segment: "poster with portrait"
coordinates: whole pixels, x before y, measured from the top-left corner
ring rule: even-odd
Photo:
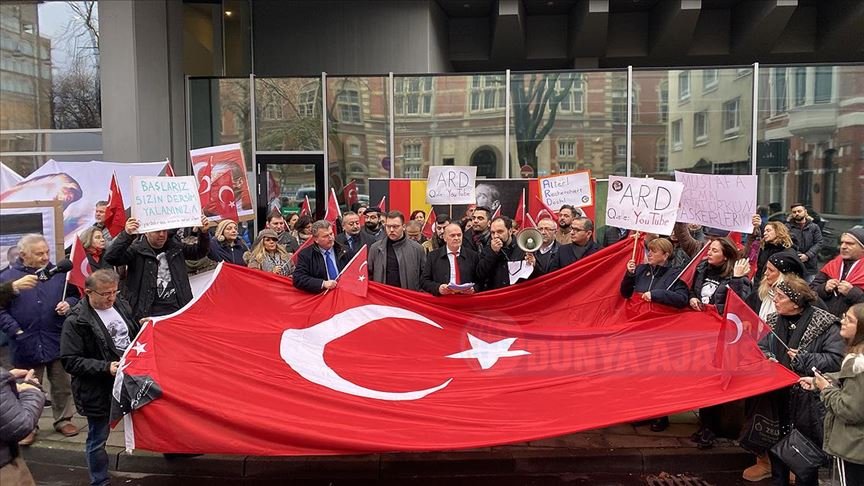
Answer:
[[[529,182],[535,179],[478,179],[475,186],[476,207],[485,206],[494,214],[500,207],[501,215],[513,218],[516,213],[518,203],[523,191],[528,195]],[[468,204],[452,205],[452,218],[461,219],[469,208]],[[450,214],[450,205],[434,205],[435,214]]]
[[[13,259],[17,258],[17,243],[25,234],[38,233],[43,235],[49,243],[52,263],[58,261],[58,255],[64,255],[63,232],[63,211],[61,201],[56,200],[50,201],[35,201],[7,202],[0,204],[0,268],[6,268]]]
[[[230,171],[233,182],[234,195],[240,221],[254,220],[254,206],[247,174],[247,168],[242,149],[239,143],[190,150],[190,154],[194,175],[199,184],[205,184],[203,190],[209,192],[209,186],[225,173]],[[209,213],[205,209],[205,215],[218,219],[218,215]]]

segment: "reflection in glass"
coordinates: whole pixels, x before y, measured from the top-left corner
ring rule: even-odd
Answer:
[[[218,79],[206,78],[191,78],[189,82],[190,130],[191,135],[190,148],[194,149],[240,142],[248,169],[252,160],[251,141],[250,84],[249,78],[222,78]]]
[[[258,151],[322,151],[321,84],[320,78],[255,78],[255,97],[257,117],[256,122],[257,135],[256,142]]]

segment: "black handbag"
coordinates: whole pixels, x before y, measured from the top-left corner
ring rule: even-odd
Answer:
[[[771,448],[771,453],[785,463],[796,476],[803,477],[811,477],[822,466],[828,464],[829,457],[821,448],[817,446],[797,429],[793,428],[787,435]]]
[[[766,452],[773,446],[778,443],[781,437],[781,427],[778,414],[778,408],[776,402],[771,396],[766,394],[752,398],[753,402],[748,404],[747,416],[738,441],[742,448],[756,455],[760,455]]]

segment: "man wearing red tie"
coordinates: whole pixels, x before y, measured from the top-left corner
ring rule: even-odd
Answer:
[[[423,274],[422,289],[434,295],[447,295],[459,293],[470,294],[480,289],[471,288],[463,290],[453,289],[450,284],[463,284],[475,282],[475,272],[478,262],[478,254],[469,248],[462,246],[462,230],[460,225],[453,223],[447,225],[444,230],[444,237],[445,245],[429,253],[426,262],[426,270]]]

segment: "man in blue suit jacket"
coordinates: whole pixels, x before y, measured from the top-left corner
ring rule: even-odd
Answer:
[[[341,245],[336,244],[331,224],[323,219],[312,223],[312,237],[315,243],[301,251],[297,259],[296,267],[292,275],[294,287],[312,293],[320,293],[327,289],[335,288],[338,274],[350,260],[348,254]]]

